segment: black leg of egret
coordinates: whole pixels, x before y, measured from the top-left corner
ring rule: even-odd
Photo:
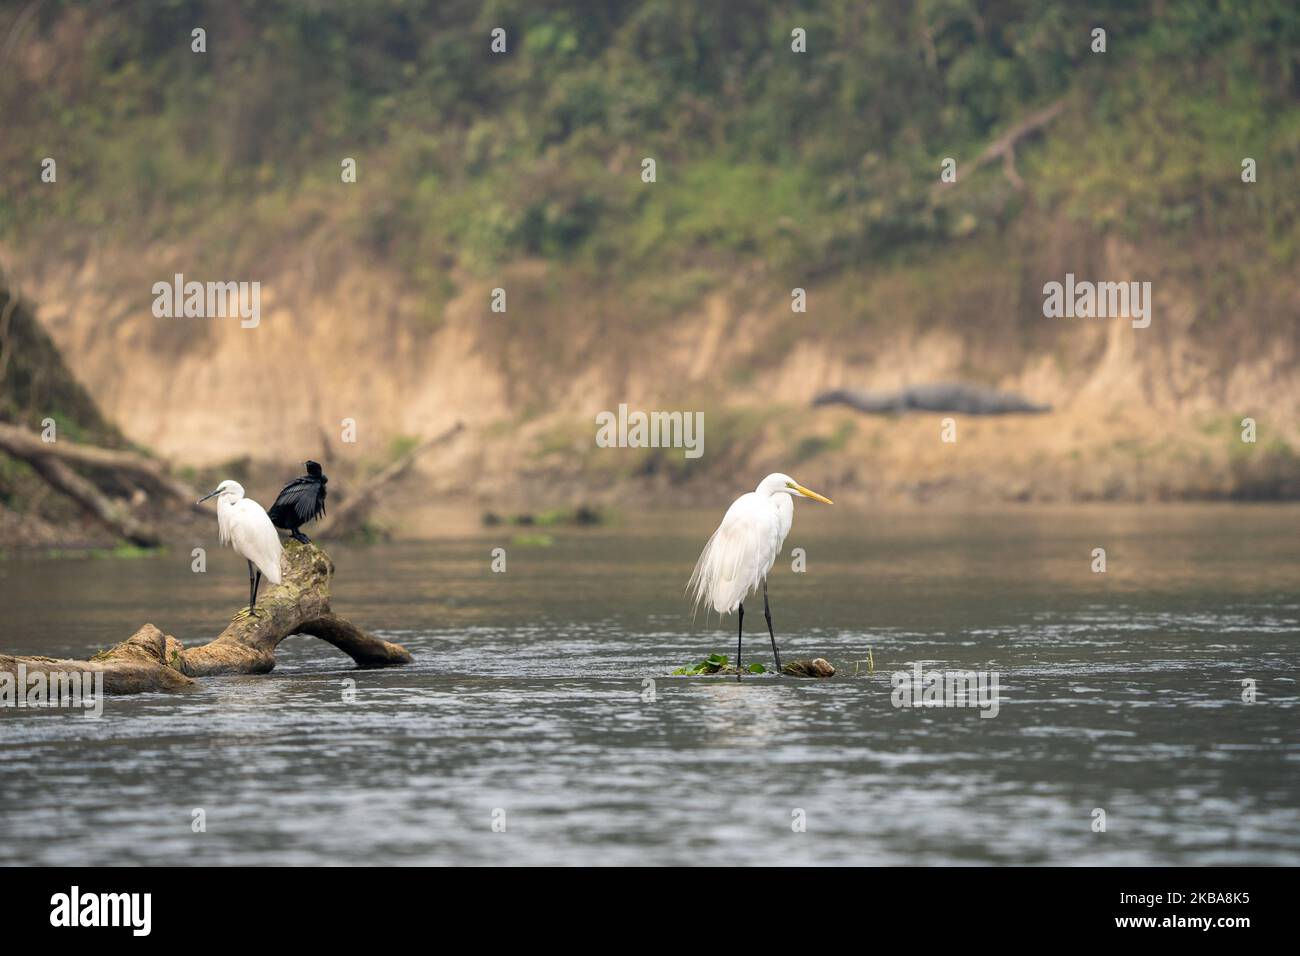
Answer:
[[[254,567],[252,561],[248,561],[250,596],[249,610],[251,611],[255,603]]]
[[[769,605],[766,578],[763,582],[764,606],[765,617],[771,640],[776,666],[777,675],[782,675],[782,666],[778,647],[775,639],[771,614]]]
[[[742,660],[743,616],[743,602],[738,605],[738,628],[737,665],[737,678],[740,682],[742,675]]]
[[[262,576],[261,569],[257,570],[253,590],[253,594],[252,607],[255,608],[256,599],[257,593],[260,587],[260,583]]]

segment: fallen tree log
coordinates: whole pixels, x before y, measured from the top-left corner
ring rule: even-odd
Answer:
[[[67,441],[43,442],[28,430],[9,423],[0,422],[0,450],[30,462],[37,459],[58,459],[68,464],[99,468],[113,473],[130,484],[142,485],[159,492],[176,503],[201,513],[208,513],[195,503],[197,496],[194,489],[168,473],[163,463],[133,452]]]
[[[41,674],[49,685],[60,675],[90,673],[103,673],[103,691],[108,694],[129,694],[154,691],[181,691],[194,686],[195,682],[178,671],[164,665],[165,655],[178,653],[182,647],[176,638],[165,635],[152,624],[146,624],[127,640],[87,661],[60,659],[42,656],[18,656],[0,655],[0,675],[12,675],[20,695],[25,692],[24,681]]]
[[[147,623],[125,641],[87,661],[63,660],[48,657],[0,655],[0,672],[18,676],[20,664],[26,676],[102,672],[105,694],[126,694],[153,691],[179,691],[194,686],[197,677],[220,675],[268,673],[275,667],[275,650],[283,639],[298,634],[318,637],[347,654],[361,667],[382,667],[409,663],[413,658],[405,648],[373,636],[332,612],[330,605],[330,585],[335,567],[327,554],[315,545],[285,542],[283,582],[261,595],[255,612],[240,611],[212,643],[186,649],[178,639]]]
[[[125,505],[114,501],[100,491],[94,484],[77,473],[57,458],[39,455],[28,456],[20,452],[14,452],[15,456],[25,460],[48,485],[72,499],[102,524],[121,537],[140,547],[156,547],[162,542],[158,532],[134,516]],[[9,450],[6,446],[0,445],[5,450]]]
[[[26,429],[0,421],[0,451],[26,462],[47,485],[74,501],[96,520],[119,537],[141,547],[157,547],[163,538],[155,528],[135,515],[126,503],[109,497],[94,483],[74,470],[70,465],[80,465],[109,471],[126,484],[151,488],[182,507],[199,511],[194,491],[167,473],[161,464],[134,453],[65,441],[44,442]]]

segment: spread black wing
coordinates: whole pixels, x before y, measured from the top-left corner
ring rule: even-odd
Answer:
[[[280,527],[295,528],[307,523],[325,514],[325,504],[326,490],[323,484],[308,475],[295,479],[285,486],[268,513],[273,523]]]

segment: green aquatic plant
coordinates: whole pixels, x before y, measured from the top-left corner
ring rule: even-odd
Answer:
[[[672,671],[672,676],[693,676],[715,674],[729,670],[735,672],[736,668],[729,663],[728,655],[714,653],[704,660],[694,664],[684,666]],[[747,673],[758,674],[767,673],[765,666],[760,663],[751,663],[746,669]]]
[[[868,657],[865,661],[861,660],[853,661],[854,668],[854,672],[853,676],[858,676],[859,672],[859,665],[864,663],[867,664],[867,671],[868,675],[874,675],[874,657],[872,649],[869,646],[867,649]]]
[[[714,654],[705,660],[693,665],[688,665],[678,668],[671,673],[675,676],[694,676],[694,675],[715,673],[727,664],[727,659],[725,655]]]

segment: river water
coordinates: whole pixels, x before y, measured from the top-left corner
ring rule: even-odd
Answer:
[[[337,564],[334,610],[413,651],[414,666],[362,672],[324,643],[300,636],[284,643],[270,676],[208,679],[192,694],[110,698],[99,720],[64,711],[0,709],[0,864],[1300,864],[1300,536],[1300,509],[1293,506],[1114,507],[866,514],[799,503],[794,528],[770,581],[775,624],[786,659],[825,657],[840,667],[834,679],[671,677],[670,670],[716,652],[735,655],[734,620],[692,620],[681,590],[718,513],[665,513],[594,529],[492,529],[438,541],[329,549]],[[207,573],[192,573],[188,546],[154,558],[0,560],[0,650],[83,658],[151,621],[190,644],[214,637],[246,594],[244,563],[212,542]],[[997,672],[997,708],[895,707],[890,674],[923,670]],[[772,655],[758,604],[747,617],[745,660],[769,663]],[[491,571],[494,547],[505,548],[506,572]],[[1106,572],[1093,572],[1093,548],[1106,548]],[[792,571],[792,548],[803,548],[805,571]]]

